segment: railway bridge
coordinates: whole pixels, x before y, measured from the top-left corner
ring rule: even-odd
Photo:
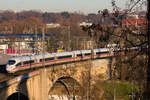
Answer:
[[[18,76],[10,80],[0,83],[0,100],[52,100],[52,96],[59,95],[67,95],[68,99],[69,100],[75,100],[71,98],[78,97],[82,97],[87,89],[83,89],[86,87],[90,87],[89,84],[94,84],[94,81],[99,79],[104,80],[106,80],[110,78],[111,71],[109,70],[114,67],[113,66],[115,61],[115,59],[111,57],[109,58],[98,59],[92,60],[88,60],[84,61],[67,63],[61,64],[56,65],[44,66],[38,70],[33,71],[30,73],[24,75]]]

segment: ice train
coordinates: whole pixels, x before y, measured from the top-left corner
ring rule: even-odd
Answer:
[[[6,64],[6,69],[8,73],[14,73],[18,71],[29,69],[35,68],[38,67],[42,67],[44,63],[44,67],[45,66],[56,64],[66,63],[75,61],[79,61],[91,59],[94,59],[107,57],[114,56],[115,52],[117,51],[117,52],[121,50],[119,49],[102,48],[98,48],[100,49],[86,50],[78,50],[74,51],[62,52],[51,53],[41,54],[30,56],[25,56],[13,57],[9,59],[7,65]]]

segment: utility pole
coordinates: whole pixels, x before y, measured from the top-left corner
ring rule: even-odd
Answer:
[[[72,50],[71,49],[71,42],[70,38],[71,40],[70,33],[70,26],[68,26],[68,37],[69,41],[68,46],[68,51]]]
[[[35,38],[33,39],[35,39],[34,43],[35,41],[34,46],[34,53],[37,54],[38,50],[37,52],[38,48],[38,44],[37,46],[38,38],[37,34],[38,34],[37,30],[37,26],[35,26]]]
[[[43,65],[45,68],[45,45],[44,47],[45,39],[45,32],[43,27],[42,29],[42,49],[43,61]]]
[[[79,39],[77,37],[76,39],[76,50],[80,49],[79,48],[79,44],[78,43]]]
[[[44,43],[45,41],[45,35],[44,28],[42,28],[42,52],[44,55],[45,49]]]

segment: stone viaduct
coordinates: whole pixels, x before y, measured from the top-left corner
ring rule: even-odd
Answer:
[[[109,79],[111,72],[110,74],[110,69],[111,69],[113,65],[114,59],[110,58],[105,58],[103,59],[99,59],[91,60],[76,62],[66,63],[58,65],[45,66],[45,67],[39,69],[27,74],[19,76],[7,81],[0,83],[0,100],[52,100],[51,97],[53,95],[67,95],[71,98],[72,95],[78,96],[82,95],[85,92],[83,88],[89,84],[94,84],[94,80],[101,79],[101,80],[105,80]],[[71,100],[73,100],[72,99],[68,99]]]

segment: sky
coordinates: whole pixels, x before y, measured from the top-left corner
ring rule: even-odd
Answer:
[[[106,9],[112,10],[111,1],[112,0],[1,0],[0,3],[0,10],[12,10],[16,11],[29,10],[40,10],[44,12],[60,12],[64,11],[73,12],[81,12],[85,14],[90,13],[96,13],[99,11],[97,10],[102,10],[108,8]],[[121,8],[125,8],[125,4],[127,0],[116,0],[117,5]]]

